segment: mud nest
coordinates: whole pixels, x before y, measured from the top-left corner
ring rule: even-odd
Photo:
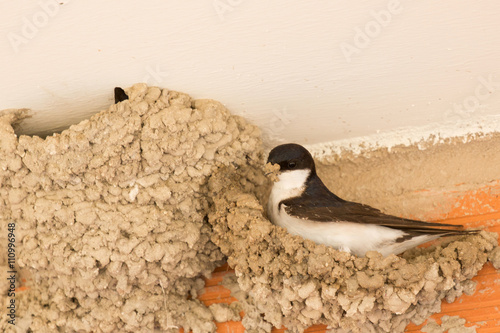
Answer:
[[[127,90],[128,99],[62,132],[45,138],[16,136],[12,125],[27,115],[22,109],[0,113],[0,240],[4,243],[8,223],[16,222],[18,283],[28,278],[28,290],[16,293],[17,328],[39,332],[150,332],[154,330],[177,332],[180,327],[199,333],[215,332],[214,321],[238,320],[239,310],[246,311],[242,322],[249,332],[269,332],[273,326],[285,326],[295,333],[313,324],[322,323],[350,332],[402,332],[410,320],[419,323],[440,308],[441,299],[452,301],[463,293],[472,293],[475,286],[471,279],[490,257],[498,262],[500,257],[495,236],[487,232],[453,241],[445,245],[407,252],[402,256],[383,257],[374,251],[360,258],[291,235],[267,221],[262,206],[270,183],[263,175],[263,153],[259,129],[239,117],[231,115],[220,103],[209,100],[194,100],[182,93],[139,84]],[[196,298],[207,276],[226,259],[237,274],[224,281],[240,301],[229,306],[223,304],[206,307]],[[0,302],[8,302],[7,285],[4,280],[0,285]],[[15,332],[5,316],[1,317],[0,330]],[[5,259],[0,264],[7,271]]]
[[[489,259],[496,257],[497,234],[484,231],[477,235],[457,238],[446,244],[408,251],[404,255],[383,257],[379,252],[369,252],[362,258],[288,234],[285,229],[272,225],[265,216],[262,202],[265,197],[265,181],[259,165],[248,166],[244,170],[226,169],[210,179],[210,196],[213,200],[214,210],[208,217],[213,227],[212,240],[228,258],[229,265],[235,269],[237,279],[227,280],[227,286],[236,291],[241,288],[240,296],[242,300],[253,299],[248,306],[255,320],[247,322],[247,330],[258,332],[269,332],[271,326],[279,327],[286,326],[291,332],[300,332],[314,324],[325,324],[342,332],[403,332],[410,320],[419,325],[432,314],[440,311],[442,298],[451,302],[464,293],[473,294],[476,284],[471,280]]]
[[[11,124],[26,116],[24,110],[0,113],[0,220],[1,236],[6,235],[7,224],[15,221],[19,268],[23,271],[17,282],[28,276],[32,280],[29,291],[17,292],[17,327],[38,332],[150,332],[154,329],[177,332],[179,327],[202,333],[215,331],[214,313],[219,317],[222,310],[215,306],[212,312],[196,299],[197,293],[204,285],[203,276],[209,276],[214,268],[222,264],[223,254],[210,240],[211,228],[205,219],[209,209],[207,178],[223,165],[243,165],[260,151],[260,131],[239,117],[231,115],[220,103],[209,100],[193,100],[185,94],[140,84],[126,90],[128,99],[58,134],[42,139],[38,137],[16,136]],[[6,323],[7,317],[1,316],[0,331],[14,331],[14,327]],[[2,304],[8,303],[6,284],[3,280],[0,292]]]

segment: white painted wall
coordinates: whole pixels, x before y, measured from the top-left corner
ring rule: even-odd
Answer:
[[[30,134],[52,131],[76,122],[108,106],[112,101],[112,88],[143,82],[189,93],[196,98],[212,98],[221,101],[234,113],[245,116],[264,129],[272,142],[293,141],[306,144],[365,136],[410,128],[431,127],[438,131],[444,123],[477,124],[500,130],[500,2],[493,0],[456,2],[451,0],[392,1],[267,1],[263,0],[151,1],[4,0],[0,2],[0,64],[0,109],[30,107],[36,116],[24,123],[21,132]]]

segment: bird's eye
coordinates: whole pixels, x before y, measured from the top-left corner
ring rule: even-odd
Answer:
[[[292,169],[295,168],[296,164],[297,163],[293,161],[289,161],[291,162],[288,162],[288,167]]]

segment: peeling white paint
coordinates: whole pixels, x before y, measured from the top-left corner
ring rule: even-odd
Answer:
[[[447,139],[460,138],[465,143],[477,138],[500,132],[500,113],[499,115],[485,116],[480,119],[470,120],[465,120],[436,124],[431,124],[419,127],[408,127],[379,133],[372,135],[320,143],[306,146],[312,155],[319,159],[326,158],[333,155],[340,155],[345,152],[353,153],[355,156],[364,153],[380,148],[386,148],[390,151],[392,147],[403,146],[418,145],[421,150],[430,144],[444,143]]]

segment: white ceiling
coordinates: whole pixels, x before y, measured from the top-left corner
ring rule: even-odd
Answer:
[[[273,142],[293,141],[307,144],[366,136],[409,127],[419,127],[466,120],[492,124],[500,115],[500,2],[492,0],[455,2],[451,0],[437,2],[429,0],[415,1],[266,1],[220,0],[198,1],[84,1],[46,0],[36,1],[0,1],[0,29],[5,35],[0,40],[0,109],[30,107],[36,116],[24,122],[22,133],[47,133],[75,123],[113,103],[112,88],[143,82],[185,92],[196,98],[212,98],[221,101],[234,113],[242,115],[263,128],[267,139]]]

